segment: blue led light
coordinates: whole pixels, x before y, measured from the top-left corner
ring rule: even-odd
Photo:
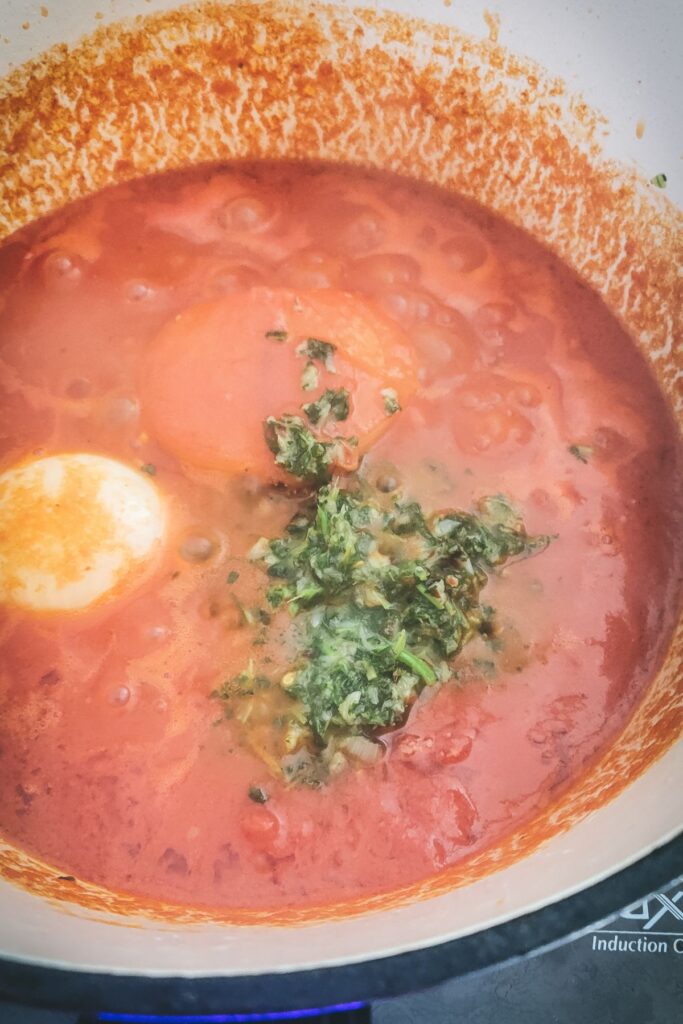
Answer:
[[[285,1021],[303,1018],[314,1018],[319,1015],[361,1009],[367,1004],[360,1002],[354,1002],[318,1008],[300,1010],[263,1013],[242,1013],[207,1015],[167,1015],[133,1014],[101,1012],[97,1014],[98,1021],[122,1024],[250,1024],[262,1021]]]

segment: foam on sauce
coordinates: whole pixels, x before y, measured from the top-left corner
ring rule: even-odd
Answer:
[[[51,620],[9,609],[2,613],[0,680],[0,829],[11,841],[80,878],[142,896],[216,908],[300,908],[396,890],[475,856],[542,811],[585,771],[626,722],[665,650],[676,608],[676,538],[680,522],[680,461],[672,422],[640,355],[600,301],[543,249],[490,214],[452,196],[387,175],[307,165],[254,164],[199,169],[113,188],[21,232],[0,249],[4,328],[0,368],[0,471],[32,452],[91,451],[152,469],[168,507],[168,548],[162,567],[142,588],[107,607]],[[404,726],[387,735],[380,765],[344,772],[319,791],[288,787],[238,742],[209,693],[254,656],[275,676],[287,669],[292,650],[278,632],[261,645],[239,608],[263,605],[263,575],[244,558],[258,537],[279,535],[297,506],[293,495],[265,481],[256,462],[240,474],[195,454],[192,415],[202,402],[202,389],[181,391],[170,441],[149,401],[149,362],[193,306],[221,310],[264,291],[278,295],[315,295],[333,321],[348,292],[412,351],[417,383],[382,436],[373,436],[362,472],[371,477],[390,472],[426,509],[469,508],[480,496],[504,491],[522,511],[529,530],[559,535],[544,555],[509,567],[491,580],[483,596],[498,609],[506,641],[499,652],[477,640],[458,661],[464,683],[423,693]],[[253,394],[275,394],[258,359],[253,366]],[[256,805],[247,794],[253,784],[268,789],[269,803]]]

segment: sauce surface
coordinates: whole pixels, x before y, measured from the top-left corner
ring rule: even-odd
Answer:
[[[0,626],[0,830],[12,841],[76,876],[127,892],[210,907],[299,907],[388,891],[433,874],[495,843],[560,796],[623,726],[662,656],[675,614],[681,468],[673,425],[635,346],[595,296],[543,249],[489,214],[447,195],[397,178],[337,168],[257,164],[195,170],[114,188],[15,235],[0,250],[0,473],[26,460],[69,451],[106,455],[151,477],[164,503],[167,528],[161,551],[141,567],[134,585],[79,612],[47,613],[7,605]],[[264,573],[246,557],[259,538],[280,536],[301,500],[274,465],[259,425],[268,414],[295,413],[302,403],[300,360],[268,333],[297,330],[337,340],[336,380],[349,388],[362,477],[393,477],[405,495],[430,511],[471,508],[485,495],[503,493],[520,509],[529,532],[558,535],[544,553],[492,574],[482,597],[498,611],[499,643],[473,640],[457,658],[458,680],[422,692],[402,725],[383,734],[381,762],[344,770],[319,789],[286,785],[247,747],[210,694],[252,659],[273,677],[286,671],[293,656],[287,630],[265,631],[249,610],[264,607]],[[379,395],[388,386],[400,397],[401,412],[386,418]],[[249,798],[254,788],[268,791],[267,804]]]

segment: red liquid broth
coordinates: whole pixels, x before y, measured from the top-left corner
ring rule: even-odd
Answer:
[[[307,906],[393,890],[471,857],[531,819],[581,775],[624,726],[662,658],[676,609],[681,514],[680,457],[673,423],[635,345],[599,300],[547,251],[491,214],[444,193],[394,177],[330,167],[259,164],[194,170],[113,188],[19,232],[0,249],[0,470],[36,454],[78,451],[106,454],[133,466],[151,464],[170,519],[161,566],[122,595],[79,613],[46,616],[5,608],[0,619],[0,830],[8,840],[79,878],[131,893],[212,908]],[[264,576],[245,556],[258,537],[278,535],[296,508],[296,497],[252,474],[181,460],[155,437],[145,413],[146,363],[158,332],[188,307],[259,287],[354,294],[409,340],[418,386],[366,453],[363,473],[395,475],[402,491],[428,509],[469,508],[483,495],[505,493],[522,512],[529,531],[558,535],[544,554],[509,566],[491,578],[482,599],[496,608],[506,643],[498,653],[478,639],[459,656],[460,680],[423,693],[402,726],[383,735],[384,757],[376,766],[349,768],[320,789],[288,787],[242,744],[210,693],[252,658],[265,659],[273,676],[286,670],[292,652],[279,634],[257,648],[235,602],[263,604]],[[192,535],[211,539],[211,557],[188,562],[182,545]],[[252,387],[262,395],[264,367],[256,360]],[[247,796],[253,784],[270,794],[263,806]],[[574,444],[591,448],[586,463],[569,450]]]

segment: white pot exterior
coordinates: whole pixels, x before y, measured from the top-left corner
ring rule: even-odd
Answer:
[[[679,831],[682,823],[683,744],[679,741],[620,796],[524,859],[471,885],[425,901],[348,920],[293,927],[202,925],[176,926],[138,919],[131,928],[123,920],[42,899],[0,880],[0,955],[52,966],[155,975],[238,975],[344,963],[403,951],[468,934],[548,904],[620,869],[663,843]],[[581,90],[588,102],[604,112],[610,122],[604,152],[622,161],[635,162],[646,178],[665,171],[669,196],[683,198],[683,176],[680,169],[680,122],[671,100],[682,93],[679,51],[680,22],[676,0],[659,0],[655,10],[637,0],[584,0],[570,5],[544,0],[498,0],[496,10],[501,16],[499,41],[517,53],[531,57]],[[103,9],[106,22],[176,6],[163,0],[48,0],[46,18],[34,0],[0,0],[0,74],[58,42],[71,42],[103,23],[96,15]],[[451,25],[484,38],[489,32],[480,0],[446,6],[441,0],[396,0],[381,7]],[[637,123],[644,123],[642,138],[637,138]]]
[[[500,16],[499,42],[517,54],[530,57],[561,78],[608,118],[609,133],[605,140],[605,153],[618,159],[635,163],[648,179],[660,172],[668,174],[667,192],[678,205],[683,205],[682,135],[679,98],[683,91],[683,72],[680,58],[682,29],[678,0],[659,0],[652,6],[637,0],[577,0],[569,5],[556,0],[497,0],[496,4],[481,0],[456,0],[450,5],[441,0],[331,0],[339,6],[390,10],[453,26],[475,37],[487,38],[491,32],[483,14],[489,10]],[[173,0],[56,0],[43,6],[37,0],[0,0],[0,71],[0,75],[58,42],[71,43],[104,23],[181,6]],[[640,121],[644,128],[642,139],[635,134]],[[40,7],[48,9],[48,17],[41,16]]]

